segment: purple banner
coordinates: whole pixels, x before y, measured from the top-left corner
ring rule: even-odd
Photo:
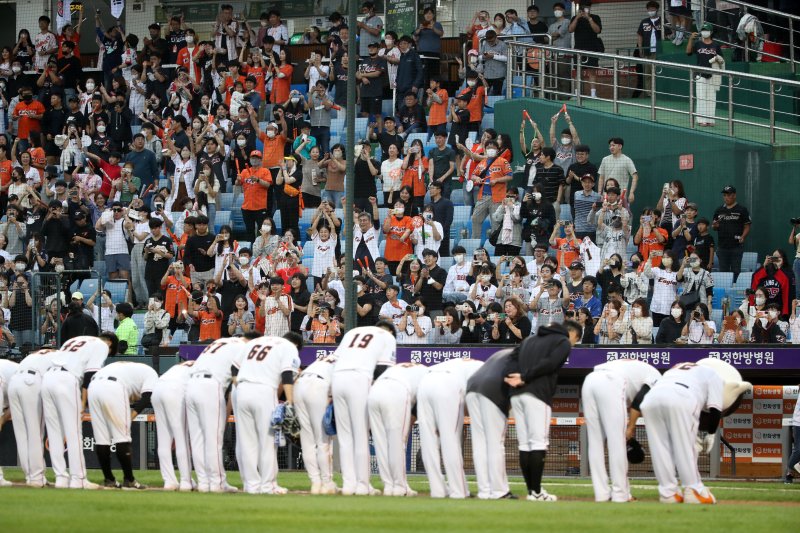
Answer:
[[[719,358],[742,370],[800,370],[800,347],[774,347],[726,346],[712,345],[703,347],[693,347],[677,346],[641,348],[618,346],[587,348],[574,348],[566,365],[567,368],[590,369],[599,364],[615,359],[637,359],[650,364],[660,369],[666,369],[683,362],[693,362],[706,357]],[[495,352],[506,347],[498,345],[476,346],[442,347],[418,346],[399,346],[397,350],[397,362],[417,362],[429,365],[455,358],[471,358],[485,361]],[[300,351],[302,366],[307,366],[316,360],[335,352],[336,346],[331,345],[313,345],[305,347]],[[182,359],[196,359],[206,346],[202,345],[182,345],[179,354]]]

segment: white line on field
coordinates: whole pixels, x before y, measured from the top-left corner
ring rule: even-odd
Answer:
[[[748,491],[753,492],[800,492],[796,489],[770,488],[737,487],[713,485],[709,487],[714,490]],[[542,485],[555,486],[580,487],[589,489],[593,488],[590,484],[580,483],[545,482]],[[631,485],[631,489],[644,490],[658,490],[658,485]],[[509,485],[525,485],[524,482],[509,481]]]

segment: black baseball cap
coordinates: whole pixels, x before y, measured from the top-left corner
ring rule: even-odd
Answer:
[[[585,270],[585,268],[582,262],[578,261],[573,261],[570,265],[569,269],[576,269]]]
[[[735,194],[737,191],[735,187],[731,185],[727,185],[722,189],[721,193],[724,194]]]

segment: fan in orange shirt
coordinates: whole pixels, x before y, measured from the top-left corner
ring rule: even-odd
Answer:
[[[559,269],[565,269],[571,266],[573,262],[580,260],[580,240],[574,235],[574,227],[571,221],[563,221],[559,220],[555,225],[549,241],[551,247],[557,250],[557,256]],[[563,226],[565,237],[561,238],[557,237]]]
[[[209,296],[205,305],[201,305],[197,311],[189,313],[192,318],[200,323],[199,332],[199,341],[215,340],[221,337],[222,324],[224,319],[222,311],[219,310],[219,302],[216,296]]]
[[[480,38],[482,33],[490,28],[490,15],[488,11],[480,11],[475,13],[466,30],[467,37],[471,39],[473,49],[478,50],[480,43]]]
[[[175,261],[168,269],[161,281],[161,289],[164,291],[165,299],[164,309],[169,313],[173,321],[177,319],[180,314],[187,309],[188,301],[192,287],[190,278],[184,275],[184,266],[182,261]],[[173,328],[174,322],[171,326]]]
[[[634,237],[634,244],[636,244],[643,258],[643,262],[647,262],[648,258],[652,257],[651,265],[658,268],[661,264],[662,256],[668,240],[668,234],[666,230],[659,225],[661,214],[660,210],[645,209],[640,218],[640,227]]]
[[[253,149],[249,158],[250,166],[240,173],[238,179],[243,191],[243,199],[241,210],[245,228],[245,234],[250,238],[255,239],[256,229],[260,227],[267,215],[268,190],[273,182],[272,174],[269,169],[262,166],[262,152]]]
[[[294,69],[289,61],[288,48],[283,46],[279,53],[279,65],[273,65],[273,84],[270,99],[271,103],[283,104],[288,100],[291,89],[291,81]]]
[[[410,216],[404,216],[405,210],[403,202],[398,200],[394,203],[394,208],[385,220],[383,224],[383,232],[386,236],[385,258],[386,258],[390,272],[395,272],[399,261],[407,254],[413,253],[413,247],[409,237],[413,231],[413,222]]]
[[[427,122],[428,126],[428,141],[436,133],[440,131],[447,133],[447,120],[449,96],[448,91],[440,86],[440,79],[432,76],[429,82],[431,86],[426,90],[427,100],[430,106]]]
[[[467,87],[460,92],[458,96],[466,95],[470,96],[467,107],[470,113],[469,131],[479,131],[481,122],[483,117],[484,108],[486,101],[486,82],[478,73],[473,70],[467,70],[466,75],[466,81]]]
[[[196,35],[193,29],[186,29],[186,42],[187,46],[179,50],[176,61],[178,66],[186,68],[190,78],[195,84],[199,84],[201,81],[202,70],[199,65],[195,60],[200,54],[201,48],[196,45]]]

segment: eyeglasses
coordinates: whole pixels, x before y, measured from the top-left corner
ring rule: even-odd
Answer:
[[[124,210],[121,208],[112,208],[113,212],[121,212]]]

